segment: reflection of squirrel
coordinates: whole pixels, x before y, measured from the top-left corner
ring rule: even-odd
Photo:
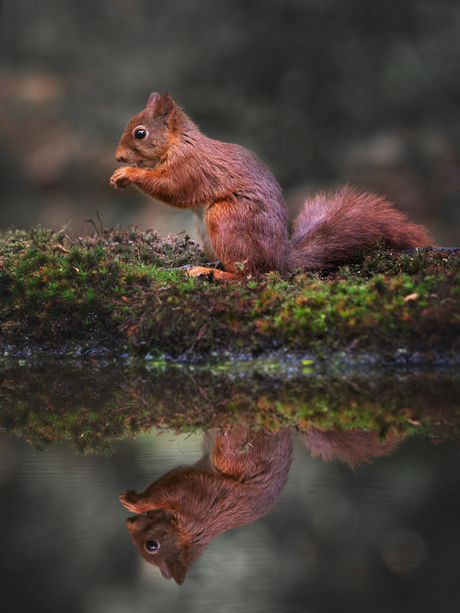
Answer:
[[[145,560],[158,567],[165,578],[173,578],[182,585],[189,568],[215,536],[231,528],[247,524],[263,516],[276,502],[286,481],[292,459],[292,431],[289,427],[276,432],[266,430],[252,431],[240,426],[206,433],[203,445],[203,457],[193,466],[181,466],[168,472],[150,485],[141,495],[129,489],[119,497],[124,506],[138,514],[125,521],[134,542]],[[314,456],[320,455],[327,460],[336,458],[352,466],[389,453],[396,447],[395,439],[380,444],[375,432],[324,430],[311,426],[301,439]]]
[[[359,249],[373,246],[379,237],[389,246],[395,248],[413,248],[428,244],[431,240],[424,228],[410,222],[386,200],[369,193],[360,193],[347,186],[330,195],[322,194],[307,200],[295,222],[292,240],[288,240],[286,207],[278,184],[264,163],[253,153],[238,145],[225,143],[207,138],[174,102],[168,93],[152,93],[145,109],[131,119],[122,137],[116,153],[116,160],[132,166],[118,168],[111,178],[111,184],[119,190],[132,183],[146,194],[171,206],[192,210],[197,216],[199,234],[209,260],[220,260],[226,272],[214,271],[217,277],[231,277],[244,267],[244,274],[255,274],[277,270],[283,272],[297,268],[333,268],[347,260]],[[189,272],[195,276],[210,270],[198,267]]]
[[[124,506],[137,513],[148,512],[127,519],[126,524],[133,540],[145,560],[158,567],[166,579],[173,577],[178,584],[182,584],[189,568],[214,537],[231,528],[247,524],[263,516],[275,503],[286,481],[292,459],[292,440],[290,428],[274,433],[262,430],[254,432],[242,427],[235,427],[209,433],[205,437],[203,445],[203,457],[193,466],[182,466],[167,473],[154,482],[141,495],[129,489],[121,495],[120,499]]]

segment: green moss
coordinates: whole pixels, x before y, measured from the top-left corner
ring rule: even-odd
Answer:
[[[352,277],[346,281],[337,277],[324,281],[300,274],[289,281],[260,281],[256,287],[246,284],[219,286],[196,282],[169,286],[166,300],[157,301],[154,292],[144,294],[144,301],[134,312],[130,341],[137,352],[159,349],[175,358],[184,353],[184,338],[190,341],[189,350],[202,355],[241,348],[249,353],[269,352],[273,350],[328,352],[341,350],[375,352],[394,352],[404,348],[413,351],[443,351],[458,350],[460,305],[457,290],[460,280],[458,261],[448,260],[451,268],[442,275],[432,266],[411,278],[406,272],[393,278],[381,275],[363,280]],[[180,301],[186,292],[188,299]]]
[[[25,337],[29,344],[57,345],[67,340],[97,342],[102,338],[109,338],[109,345],[117,345],[123,340],[118,328],[128,303],[141,296],[144,289],[153,286],[160,287],[186,277],[184,272],[165,269],[163,265],[180,266],[194,254],[199,261],[203,256],[199,246],[187,238],[172,237],[162,241],[155,232],[143,234],[134,228],[124,231],[120,229],[89,239],[78,239],[78,245],[63,240],[63,235],[39,228],[28,233],[11,230],[0,235],[0,312],[3,325],[3,347],[12,343],[18,346]],[[18,338],[19,329],[23,337]]]
[[[83,348],[97,353],[101,348],[118,353],[128,346],[133,355],[162,355],[174,358],[221,358],[227,355],[270,355],[291,352],[315,355],[321,359],[344,351],[349,355],[373,354],[392,360],[423,353],[425,357],[457,354],[460,348],[460,259],[457,253],[423,250],[409,255],[392,252],[377,245],[375,249],[363,251],[345,266],[333,272],[297,271],[284,277],[275,272],[256,279],[243,280],[228,285],[209,279],[190,279],[181,267],[205,263],[205,257],[200,247],[185,236],[162,239],[153,231],[142,233],[135,228],[102,230],[92,238],[69,240],[63,230],[58,234],[40,227],[27,233],[13,230],[0,234],[0,315],[2,323],[1,350],[6,353],[42,350],[70,352]]]

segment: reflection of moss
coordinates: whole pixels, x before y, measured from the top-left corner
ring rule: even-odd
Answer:
[[[384,436],[390,429],[399,437],[412,434],[421,434],[435,440],[446,437],[457,438],[460,431],[460,414],[458,410],[459,376],[457,372],[410,372],[319,370],[304,375],[302,366],[267,364],[233,364],[206,367],[156,364],[126,370],[120,366],[80,366],[73,368],[50,364],[32,367],[9,366],[2,371],[3,385],[0,394],[0,427],[5,433],[17,435],[31,442],[36,449],[43,450],[53,443],[68,440],[80,451],[109,452],[114,440],[137,435],[154,427],[179,431],[191,431],[237,423],[249,426],[276,428],[293,424],[302,430],[312,425],[325,428],[378,430]]]
[[[77,239],[71,244],[64,231],[57,234],[39,228],[29,233],[10,231],[0,236],[0,312],[2,323],[2,348],[10,353],[39,348],[62,352],[118,350],[129,344],[133,354],[191,358],[270,354],[281,350],[312,354],[320,358],[345,349],[349,354],[376,353],[388,359],[421,352],[427,357],[459,349],[460,311],[460,259],[456,253],[424,250],[413,254],[397,254],[381,247],[361,252],[345,266],[332,273],[297,271],[283,279],[278,273],[226,285],[207,280],[186,279],[184,271],[172,269],[187,263],[200,264],[204,259],[201,249],[186,237],[159,238],[155,232],[140,233],[137,229],[101,231],[92,239]]]

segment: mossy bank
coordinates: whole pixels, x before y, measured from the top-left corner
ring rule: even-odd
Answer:
[[[190,279],[186,273],[187,265],[203,264],[207,259],[199,246],[184,235],[161,239],[155,231],[142,233],[137,228],[104,230],[101,226],[93,237],[78,238],[63,230],[56,233],[39,227],[29,232],[11,230],[0,234],[0,355],[25,356],[40,353],[151,356],[161,356],[175,360],[189,360],[268,356],[311,356],[320,360],[334,356],[370,356],[383,360],[457,358],[460,348],[460,255],[458,251],[424,249],[410,254],[393,252],[378,245],[374,249],[359,253],[352,261],[332,273],[295,271],[286,278],[274,273],[225,285],[210,278]]]

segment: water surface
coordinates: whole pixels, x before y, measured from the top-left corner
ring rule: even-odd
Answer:
[[[73,386],[68,386],[69,371],[61,371],[62,380],[50,378],[50,369],[34,371],[42,376],[43,388],[29,368],[2,370],[2,428],[11,435],[0,437],[2,611],[63,611],[93,613],[172,611],[307,611],[318,612],[351,611],[457,611],[458,603],[460,528],[460,448],[451,426],[458,411],[448,384],[438,391],[438,420],[450,421],[451,436],[444,435],[436,445],[420,435],[402,438],[396,451],[353,470],[344,464],[311,457],[298,432],[294,432],[294,459],[286,485],[275,506],[261,519],[216,537],[191,569],[182,587],[164,579],[158,570],[142,560],[124,525],[130,513],[119,503],[119,494],[126,489],[142,490],[170,468],[197,461],[201,454],[201,433],[175,435],[164,428],[132,434],[132,439],[112,440],[113,453],[109,456],[77,454],[70,442],[52,443],[51,424],[47,451],[37,453],[32,421],[45,412],[55,416],[58,430],[62,426],[58,403],[61,388],[62,410],[69,411],[72,403],[67,390],[73,389],[73,401],[85,412],[96,411],[97,406],[88,408],[88,399],[99,384],[100,402],[104,405],[104,389],[114,384],[107,371],[100,369],[74,372]],[[152,389],[140,394],[152,377],[139,384],[139,372],[132,372],[122,384],[147,410],[152,402]],[[17,415],[26,421],[27,393],[34,408],[22,436],[29,434],[33,444],[19,437],[21,424],[11,422],[12,406],[7,400],[15,397]],[[290,387],[289,377],[278,374],[263,378],[264,398],[270,398],[269,380],[282,391]],[[199,372],[189,373],[186,378],[201,398],[210,394]],[[125,400],[118,407],[124,420],[130,421],[133,415]],[[401,373],[394,373],[394,386],[399,389]],[[302,379],[296,370],[296,386],[302,389]],[[178,413],[185,415],[190,407],[177,406]],[[182,390],[175,388],[169,394],[178,398]],[[80,379],[81,388],[79,396],[75,379]],[[160,392],[164,402],[167,389]],[[43,421],[38,426],[43,437]]]

